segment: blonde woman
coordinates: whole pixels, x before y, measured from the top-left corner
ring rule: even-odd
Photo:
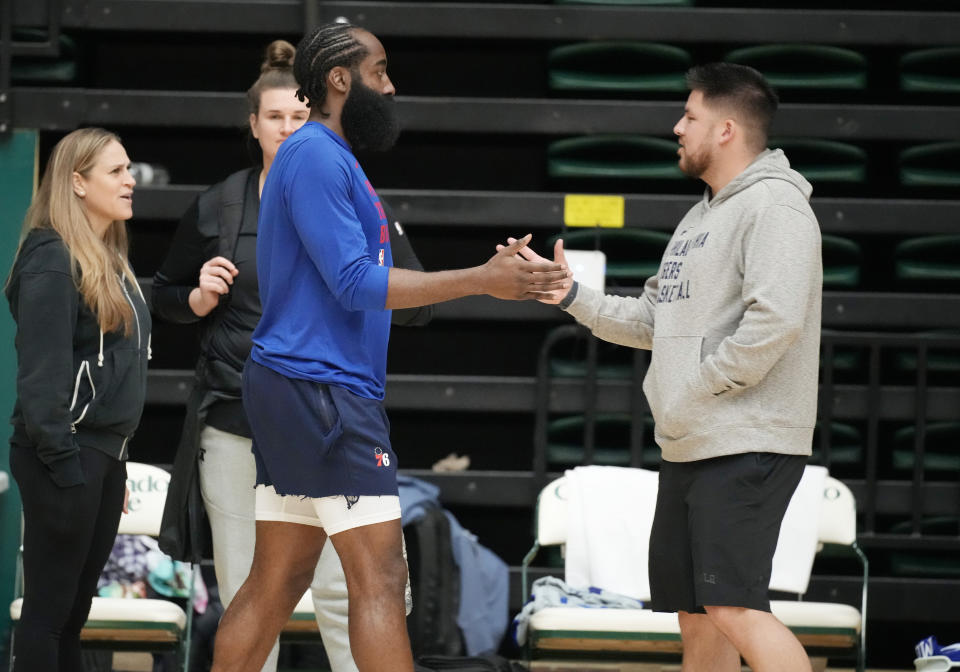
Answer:
[[[132,217],[132,194],[135,182],[129,171],[129,159],[116,134],[90,127],[69,133],[54,148],[38,191],[26,215],[21,242],[5,290],[16,326],[17,400],[13,411],[10,466],[21,492],[24,520],[23,558],[25,583],[23,608],[14,643],[14,671],[77,672],[81,670],[79,634],[89,612],[98,577],[109,555],[125,503],[126,461],[130,440],[139,422],[144,403],[151,320],[127,258],[126,220]]]

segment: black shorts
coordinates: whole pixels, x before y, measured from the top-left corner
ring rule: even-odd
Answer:
[[[243,375],[243,402],[252,433],[252,447],[257,469],[256,485],[273,485],[278,495],[295,495],[315,498],[333,496],[398,495],[397,476],[397,458],[390,444],[389,423],[381,401],[357,396],[344,388],[307,380],[289,378],[248,358]]]
[[[801,478],[807,461],[807,457],[770,453],[746,453],[689,462],[661,462],[658,494],[649,547],[649,573],[651,592],[651,607],[654,611],[704,613],[704,606],[732,606],[771,611],[768,592],[772,563],[782,521],[790,500]]]

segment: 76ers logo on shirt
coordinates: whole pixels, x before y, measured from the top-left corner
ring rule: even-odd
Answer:
[[[376,447],[374,452],[377,464],[377,467],[390,467],[390,461],[389,454],[383,451],[380,447]]]

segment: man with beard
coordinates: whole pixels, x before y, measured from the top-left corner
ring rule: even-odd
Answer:
[[[755,672],[810,672],[810,663],[797,638],[770,613],[768,585],[781,522],[811,450],[817,403],[822,276],[819,226],[808,203],[812,186],[790,166],[781,150],[766,150],[767,132],[779,101],[759,72],[743,66],[721,63],[692,68],[686,76],[690,92],[682,118],[673,129],[679,140],[679,167],[708,185],[704,197],[680,222],[663,256],[658,275],[647,280],[641,297],[610,297],[577,283],[543,302],[558,304],[603,340],[653,351],[643,388],[656,423],[655,437],[662,450],[658,495],[649,548],[649,573],[653,610],[678,613],[683,643],[683,671],[739,672],[741,655]],[[555,261],[564,263],[562,240],[555,247]],[[519,253],[531,261],[541,258],[526,248]]]
[[[299,43],[294,66],[300,100],[308,99],[310,120],[283,142],[264,184],[258,225],[257,260],[262,313],[243,375],[243,402],[252,433],[256,467],[256,545],[250,574],[223,616],[215,645],[213,672],[259,671],[271,646],[309,583],[328,535],[342,562],[349,595],[349,636],[354,659],[360,672],[412,672],[413,664],[405,620],[404,590],[406,581],[396,474],[398,461],[389,441],[389,425],[382,406],[391,309],[417,307],[482,292],[503,299],[539,298],[570,287],[569,272],[558,263],[525,261],[516,254],[529,242],[529,235],[497,253],[483,267],[428,273],[391,267],[390,227],[382,204],[352,150],[387,150],[399,134],[384,46],[371,33],[347,24],[330,24],[316,29]]]

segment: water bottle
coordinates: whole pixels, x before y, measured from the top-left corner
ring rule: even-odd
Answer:
[[[129,170],[139,186],[160,186],[169,184],[170,180],[169,172],[165,167],[161,165],[142,162],[133,162],[130,166]]]

